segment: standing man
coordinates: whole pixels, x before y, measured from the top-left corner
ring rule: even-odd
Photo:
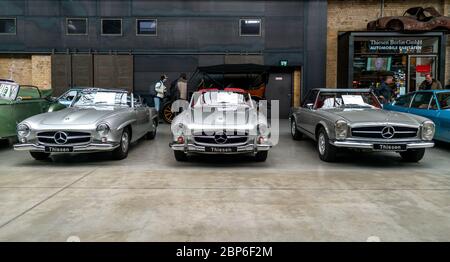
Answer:
[[[384,80],[381,84],[379,88],[378,89],[377,88],[375,93],[382,103],[385,104],[390,102],[392,97],[392,90],[390,86],[393,82],[393,77],[391,76],[386,76]]]
[[[177,87],[179,96],[178,98],[183,100],[187,100],[187,77],[185,73],[182,73],[179,78],[177,82]]]
[[[442,89],[442,86],[438,79],[433,79],[431,74],[427,73],[425,76],[425,80],[420,84],[419,89],[420,90],[438,90]]]
[[[157,111],[158,113],[160,110],[160,106],[161,102],[164,97],[167,87],[163,84],[167,81],[168,77],[166,75],[162,75],[160,78],[160,82],[159,80],[155,85],[154,89],[155,91],[154,100],[155,108]]]

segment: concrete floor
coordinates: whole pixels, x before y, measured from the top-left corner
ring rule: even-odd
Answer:
[[[267,163],[255,163],[248,157],[223,157],[199,156],[186,163],[177,163],[167,145],[170,139],[169,126],[161,125],[156,140],[140,142],[132,147],[128,159],[121,161],[110,161],[109,156],[104,154],[60,155],[47,162],[34,161],[27,152],[16,152],[5,146],[0,147],[0,241],[66,241],[69,237],[86,241],[365,241],[369,238],[384,241],[450,241],[450,145],[440,145],[428,151],[424,160],[417,164],[404,164],[396,153],[342,155],[338,163],[329,164],[319,161],[312,141],[294,141],[290,138],[287,122],[283,122],[280,143],[271,151]]]

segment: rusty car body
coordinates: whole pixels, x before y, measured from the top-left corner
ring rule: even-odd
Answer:
[[[397,31],[421,31],[442,30],[450,32],[450,17],[446,17],[441,14],[433,7],[421,8],[423,7],[412,7],[405,11],[404,16],[392,16],[382,17],[376,20],[372,21],[367,24],[367,29],[370,31],[380,30]]]

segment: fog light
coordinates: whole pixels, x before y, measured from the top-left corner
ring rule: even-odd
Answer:
[[[27,141],[27,139],[25,138],[21,138],[21,143],[26,143]]]
[[[177,143],[179,144],[183,144],[185,141],[183,136],[179,136],[177,139]]]
[[[102,137],[101,139],[102,143],[106,143],[107,141],[107,137]]]

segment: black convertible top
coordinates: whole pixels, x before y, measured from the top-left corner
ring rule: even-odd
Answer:
[[[198,71],[203,72],[209,74],[247,74],[252,73],[259,74],[267,72],[269,70],[269,66],[260,65],[256,64],[223,64],[221,65],[208,66],[198,67],[197,69]]]

